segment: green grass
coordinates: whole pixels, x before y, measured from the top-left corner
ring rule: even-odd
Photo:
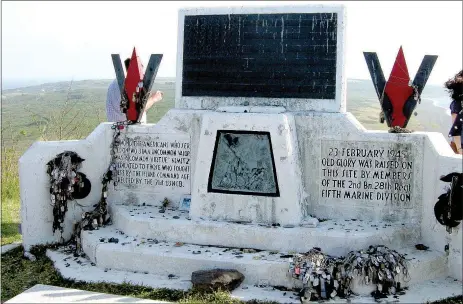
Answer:
[[[2,213],[1,230],[1,245],[3,245],[21,241],[22,238],[19,232],[18,226],[20,221],[19,219],[20,209],[20,205],[17,200],[7,199],[9,200],[2,200],[2,204],[1,209]]]
[[[19,156],[14,147],[10,147],[2,149],[2,168],[1,191],[2,189],[1,198],[1,210],[2,214],[1,225],[1,245],[17,242],[21,240],[21,235],[19,234],[18,227],[20,220],[20,216],[19,182],[17,160]]]

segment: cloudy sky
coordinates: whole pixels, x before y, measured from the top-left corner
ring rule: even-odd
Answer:
[[[151,53],[164,53],[158,77],[175,77],[176,65],[178,9],[183,7],[244,6],[274,6],[291,4],[300,5],[321,2],[301,1],[213,1],[127,2],[120,1],[102,2],[97,1],[41,2],[10,1],[2,3],[2,79],[76,80],[85,79],[106,79],[115,78],[110,53],[119,53],[124,58],[130,55],[133,45],[139,50],[142,60],[146,64]],[[440,84],[462,68],[462,1],[444,2],[350,2],[343,2],[347,9],[346,60],[346,73],[348,78],[370,79],[362,51],[376,51],[387,79],[399,47],[403,46],[410,73],[413,78],[425,54],[439,56],[428,83]],[[340,3],[335,1],[323,1],[323,3]]]

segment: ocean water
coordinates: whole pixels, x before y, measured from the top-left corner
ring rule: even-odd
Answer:
[[[450,108],[449,108],[451,101],[451,100],[448,96],[445,96],[441,97],[437,97],[427,98],[425,99],[431,100],[434,106],[445,109],[448,116],[451,116]]]
[[[25,87],[32,86],[40,85],[46,83],[50,83],[62,81],[66,81],[65,80],[53,79],[2,79],[1,85],[1,89],[4,90],[13,89],[17,89]]]

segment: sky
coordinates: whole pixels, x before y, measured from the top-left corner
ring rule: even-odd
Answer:
[[[347,10],[345,71],[347,78],[371,79],[363,55],[364,51],[376,51],[387,79],[400,46],[403,47],[410,75],[413,79],[424,55],[439,55],[428,83],[441,85],[446,80],[462,69],[462,1],[422,1],[418,2],[396,1],[385,2],[335,1],[151,1],[87,1],[83,2],[73,1],[30,1],[2,1],[2,80],[31,79],[49,81],[96,79],[111,79],[115,77],[111,56],[112,52],[120,54],[122,59],[129,57],[135,45],[142,61],[147,64],[150,54],[164,54],[157,77],[175,77],[176,67],[178,9],[186,7],[269,6],[343,3]]]

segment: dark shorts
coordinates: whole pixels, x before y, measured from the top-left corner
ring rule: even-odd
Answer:
[[[462,136],[463,139],[463,110],[460,110],[449,132],[449,136],[453,137],[454,136]],[[461,147],[462,149],[463,147],[463,140],[462,142]]]
[[[456,102],[458,101],[453,100],[450,105],[450,110],[452,114],[456,114],[460,112],[461,110],[462,112],[462,103],[460,102]]]

